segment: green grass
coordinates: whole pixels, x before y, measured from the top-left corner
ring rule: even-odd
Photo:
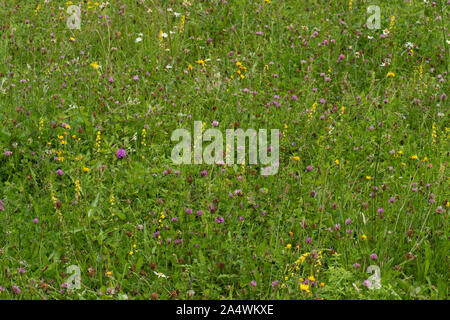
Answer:
[[[448,299],[449,120],[448,87],[449,55],[448,3],[444,1],[373,1],[271,1],[112,1],[102,9],[97,2],[74,1],[81,6],[81,30],[67,28],[67,4],[61,1],[29,1],[9,0],[0,2],[0,203],[0,299]],[[192,131],[194,119],[203,122],[207,130],[215,120],[221,133],[230,128],[280,129],[280,168],[276,175],[264,177],[258,173],[262,165],[173,165],[171,133],[179,127]],[[366,26],[368,5],[380,5],[381,30],[369,30]],[[369,289],[363,285],[370,264],[380,267],[381,289]],[[81,268],[81,289],[64,289],[71,264]],[[124,148],[128,156],[117,160],[117,149]],[[315,285],[303,283],[309,277],[314,277]],[[214,222],[221,215],[223,223]]]

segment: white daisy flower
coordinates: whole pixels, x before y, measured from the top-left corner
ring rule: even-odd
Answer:
[[[167,276],[160,272],[155,272],[154,270],[155,275],[159,276],[157,277],[159,278],[164,277],[162,278],[167,278]]]

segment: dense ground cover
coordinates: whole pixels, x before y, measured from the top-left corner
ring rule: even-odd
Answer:
[[[448,66],[449,58],[448,1],[294,1],[262,0],[242,1],[81,1],[77,2],[0,0],[0,299],[416,299],[446,299],[448,295],[448,180]],[[260,175],[261,165],[175,165],[171,159],[171,133],[178,128],[192,130],[194,120],[202,121],[205,130],[214,127],[224,132],[229,128],[280,129],[279,171],[275,176]],[[68,6],[81,6],[80,29],[68,28]],[[367,20],[376,11],[366,12],[371,4],[379,7],[381,28],[369,28]],[[367,267],[378,266],[382,287],[371,290],[371,282]],[[81,288],[71,290],[70,265],[80,269]]]

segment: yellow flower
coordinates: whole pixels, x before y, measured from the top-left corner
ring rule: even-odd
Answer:
[[[70,36],[70,41],[74,42],[75,40],[75,38],[71,37]]]
[[[362,237],[360,237],[364,240],[368,238],[367,237],[366,235],[362,235]]]
[[[293,160],[298,161],[300,160],[300,157],[296,156],[290,158]]]
[[[371,180],[371,176],[366,176],[366,178],[367,180]]]
[[[338,164],[340,163],[338,159],[336,159],[335,162],[336,165],[340,165]]]
[[[315,280],[314,276],[311,276],[307,278],[309,279],[307,280],[311,281],[315,281]]]
[[[301,290],[306,292],[308,293],[310,292],[309,287],[309,285],[304,284],[300,284],[300,288]]]
[[[324,287],[325,283],[324,285],[324,282],[321,282],[320,285],[320,287]]]
[[[132,251],[130,251],[129,254],[132,255],[135,253]]]
[[[291,244],[287,244],[286,247],[286,249],[289,249],[287,250],[291,249],[292,245]]]
[[[100,67],[100,65],[95,62],[93,62],[89,65],[92,67],[95,69],[101,68]]]
[[[387,75],[387,77],[395,77],[395,74],[392,72],[388,72]]]
[[[203,60],[202,59],[195,61],[195,62],[202,65],[202,67],[205,67],[206,62]]]
[[[411,155],[411,159],[415,160],[419,158],[418,157],[417,155],[413,155],[412,157]]]
[[[83,172],[88,172],[89,170],[89,168],[85,167],[83,167]]]

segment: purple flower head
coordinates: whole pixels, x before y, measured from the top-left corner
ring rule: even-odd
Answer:
[[[14,285],[13,284],[12,291],[12,292],[16,294],[20,294],[21,292],[20,288],[18,286]]]
[[[63,175],[63,171],[61,169],[57,169],[59,170],[56,170],[56,174],[59,176],[62,176]]]
[[[217,217],[216,216],[215,221],[216,223],[220,224],[224,222],[224,218],[221,216]]]
[[[119,159],[121,159],[127,156],[127,155],[124,149],[121,148],[117,150],[116,157]]]
[[[372,260],[376,260],[378,258],[376,254],[374,253],[373,252],[370,256],[371,261]]]

